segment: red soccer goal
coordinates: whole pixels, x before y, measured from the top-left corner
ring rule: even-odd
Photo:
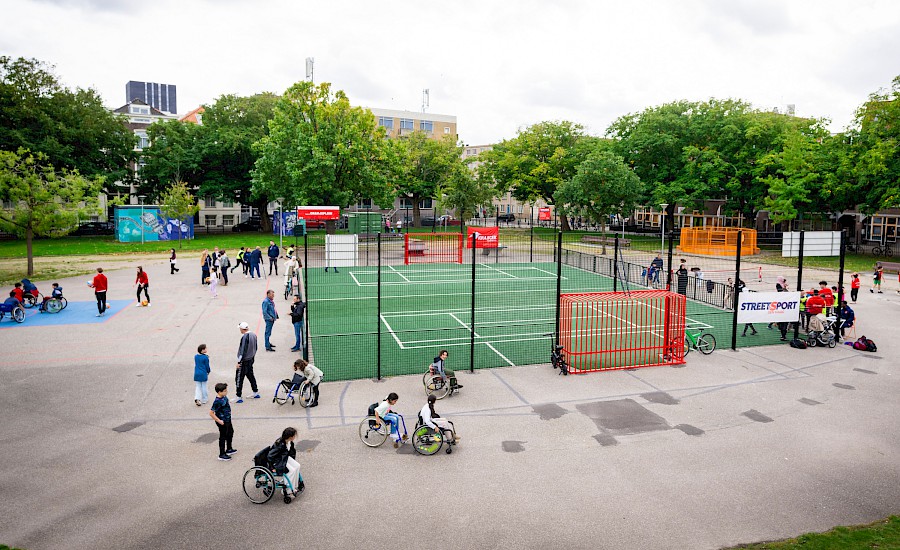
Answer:
[[[684,363],[686,300],[683,295],[662,290],[640,290],[642,291],[563,294],[560,298],[560,341],[571,373],[580,373],[619,369],[680,364]]]
[[[424,263],[462,263],[464,235],[457,233],[416,233],[412,234],[406,233],[405,238],[404,254],[405,264]]]

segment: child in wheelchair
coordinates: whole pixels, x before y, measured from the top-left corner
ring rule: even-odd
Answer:
[[[436,397],[435,395],[429,395],[426,403],[421,410],[419,414],[419,423],[427,426],[436,432],[444,433],[449,432],[451,437],[446,441],[452,445],[459,441],[460,437],[456,434],[454,425],[450,421],[440,417],[436,412],[434,408]]]
[[[296,496],[306,488],[299,470],[299,464],[296,460],[296,451],[294,443],[298,431],[292,427],[288,427],[283,430],[281,437],[270,446],[263,449],[254,456],[254,465],[267,468],[275,474],[283,477],[286,482],[286,490]]]
[[[448,350],[440,350],[439,355],[435,357],[433,362],[429,368],[430,373],[440,375],[445,382],[449,381],[451,389],[451,391],[457,391],[464,386],[458,384],[457,380],[453,371],[449,369],[445,368],[445,362],[448,357]]]
[[[50,296],[44,296],[39,310],[41,312],[45,312],[47,307],[47,302],[51,299],[59,299],[63,297],[62,288],[58,283],[52,283],[52,292]]]

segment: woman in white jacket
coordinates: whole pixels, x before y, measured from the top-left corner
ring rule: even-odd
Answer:
[[[453,423],[441,417],[435,412],[434,407],[436,400],[435,395],[429,395],[425,406],[421,409],[420,414],[423,424],[438,432],[450,431],[454,442],[459,441],[459,437],[456,433]]]
[[[309,382],[312,386],[312,393],[313,391],[312,402],[307,406],[314,407],[318,405],[319,395],[319,385],[324,374],[322,371],[310,363],[301,358],[296,360],[294,363],[294,371],[303,375]]]

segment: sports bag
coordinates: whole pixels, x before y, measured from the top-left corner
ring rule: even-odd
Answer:
[[[802,349],[807,349],[807,343],[802,340],[798,339],[792,339],[789,344],[791,348]]]
[[[871,352],[875,352],[877,351],[877,347],[873,340],[869,339],[867,339],[863,336],[862,338],[865,339],[866,343],[866,347],[867,351]]]

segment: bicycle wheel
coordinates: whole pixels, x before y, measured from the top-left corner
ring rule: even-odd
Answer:
[[[450,385],[449,380],[445,381],[440,375],[429,375],[430,379],[425,385],[426,395],[435,395],[436,399],[442,399],[448,395],[450,391]]]
[[[715,350],[716,346],[716,339],[712,334],[706,333],[701,335],[698,339],[697,344],[697,348],[702,354],[707,355],[711,354]]]
[[[276,387],[276,391],[273,400],[277,404],[281,405],[285,404],[288,400],[289,390],[290,385],[285,385],[283,381]],[[293,401],[293,398],[290,399]]]
[[[305,380],[301,385],[299,392],[299,402],[302,407],[307,408],[312,401],[313,389],[312,384]]]
[[[441,448],[443,444],[443,435],[427,426],[421,426],[413,433],[413,446],[416,452],[423,455],[428,456],[436,454]]]
[[[276,487],[276,483],[273,475],[268,469],[256,466],[254,466],[244,473],[243,480],[243,490],[250,501],[256,504],[263,504],[269,501],[275,493]]]
[[[883,252],[886,257],[891,257],[893,256],[893,252],[892,248],[888,247],[885,247]]]
[[[686,335],[686,338],[680,342],[684,349],[684,357],[686,358],[692,349],[692,341],[689,336]],[[676,345],[678,345],[680,339],[676,339]]]
[[[23,296],[23,304],[25,308],[30,308],[34,307],[37,303],[38,298],[30,293],[25,293]]]
[[[45,306],[45,310],[49,313],[57,313],[61,311],[64,307],[60,299],[56,298],[51,298],[46,302]]]
[[[882,252],[882,250],[880,246],[874,246],[872,249],[872,255],[876,257],[881,256]]]
[[[387,439],[389,430],[387,422],[381,421],[377,428],[374,423],[377,420],[375,416],[369,416],[362,420],[359,426],[359,436],[361,441],[366,445],[370,447],[377,447],[383,444]]]

